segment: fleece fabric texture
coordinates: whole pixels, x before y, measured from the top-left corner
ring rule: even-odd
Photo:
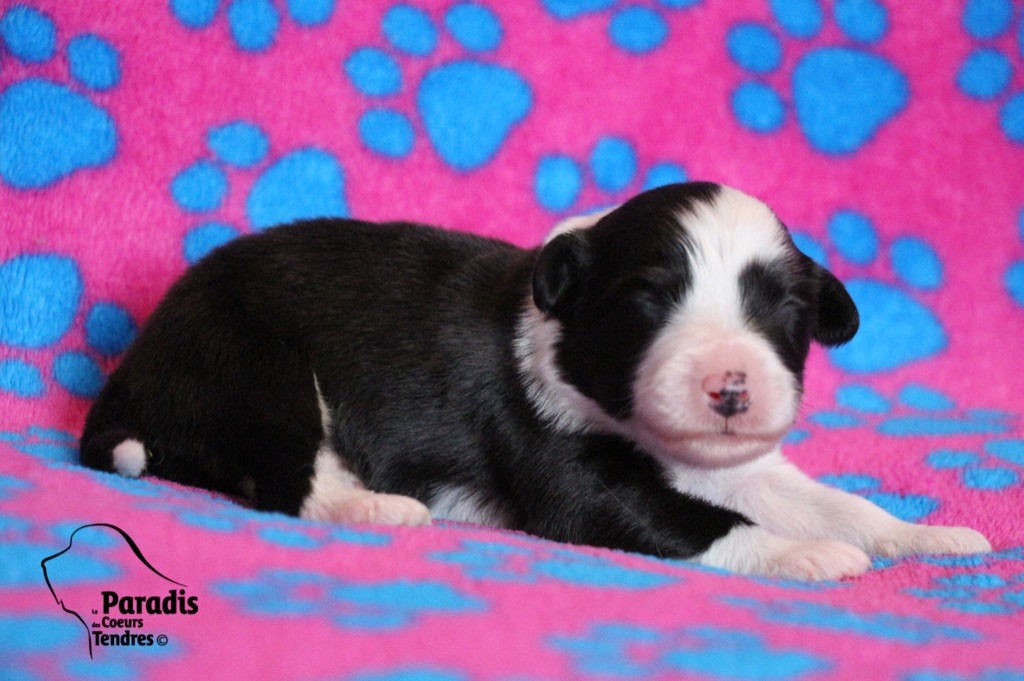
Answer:
[[[151,0],[137,1],[0,0],[0,676],[13,679],[182,678],[484,680],[584,678],[841,679],[909,681],[1003,681],[1024,678],[1024,442],[1021,429],[1024,334],[1024,7],[1019,0],[779,0],[408,0]],[[854,581],[809,585],[705,571],[684,563],[564,545],[482,528],[442,525],[424,529],[335,526],[258,513],[198,490],[95,473],[77,466],[76,438],[91,400],[173,279],[219,244],[291,219],[324,215],[416,220],[535,246],[558,219],[621,201],[642,189],[687,178],[733,184],[771,204],[805,250],[845,280],[863,315],[863,329],[849,346],[811,356],[803,415],[787,440],[788,455],[805,471],[916,522],[972,526],[992,539],[994,554],[876,561],[874,572]],[[171,597],[160,606],[121,597]]]

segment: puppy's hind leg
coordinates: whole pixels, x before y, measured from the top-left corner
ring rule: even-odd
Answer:
[[[345,523],[417,526],[430,524],[431,519],[427,506],[410,497],[372,492],[366,489],[353,473],[344,468],[337,454],[326,444],[317,452],[310,491],[303,501],[299,515],[305,519]]]
[[[314,461],[309,493],[303,500],[299,515],[305,519],[361,524],[377,524],[415,526],[430,524],[431,519],[427,506],[410,497],[372,492],[346,467],[330,442],[334,419],[330,408],[323,397],[318,380],[314,377],[314,385],[320,416],[322,439]]]

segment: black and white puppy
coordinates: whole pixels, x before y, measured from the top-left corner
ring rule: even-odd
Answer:
[[[806,357],[812,340],[830,346],[848,341],[859,327],[856,307],[839,280],[797,250],[786,228],[766,205],[734,189],[708,183],[686,183],[645,192],[609,212],[562,222],[539,249],[523,250],[503,242],[421,226],[322,219],[277,228],[224,245],[188,271],[167,294],[93,406],[80,442],[84,464],[134,477],[144,473],[251,498],[256,507],[321,520],[418,525],[440,518],[518,529],[554,540],[682,558],[742,572],[812,579],[842,578],[867,571],[870,553],[977,552],[991,549],[984,536],[965,528],[929,527],[902,522],[867,501],[810,480],[783,457],[778,443],[797,416]]]

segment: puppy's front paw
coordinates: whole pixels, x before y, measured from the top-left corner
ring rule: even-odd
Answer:
[[[864,551],[847,543],[835,541],[810,541],[792,545],[770,559],[767,566],[768,574],[773,576],[812,581],[834,580],[861,575],[871,568],[871,559]]]
[[[862,550],[845,542],[824,540],[800,541],[775,535],[757,526],[739,526],[713,544],[697,559],[701,564],[732,570],[736,572],[811,581],[834,580],[860,575],[868,571],[871,565],[870,557]]]
[[[913,554],[968,554],[988,552],[992,550],[990,542],[979,532],[965,527],[948,527],[905,524],[891,534],[878,540],[875,548],[877,553],[887,556],[897,556]]]

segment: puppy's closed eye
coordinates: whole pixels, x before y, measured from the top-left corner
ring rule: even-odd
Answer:
[[[741,292],[749,315],[756,316],[760,313],[775,313],[791,310],[795,313],[803,303],[793,289],[786,284],[786,276],[771,265],[760,263],[752,263],[742,273],[740,277]]]

